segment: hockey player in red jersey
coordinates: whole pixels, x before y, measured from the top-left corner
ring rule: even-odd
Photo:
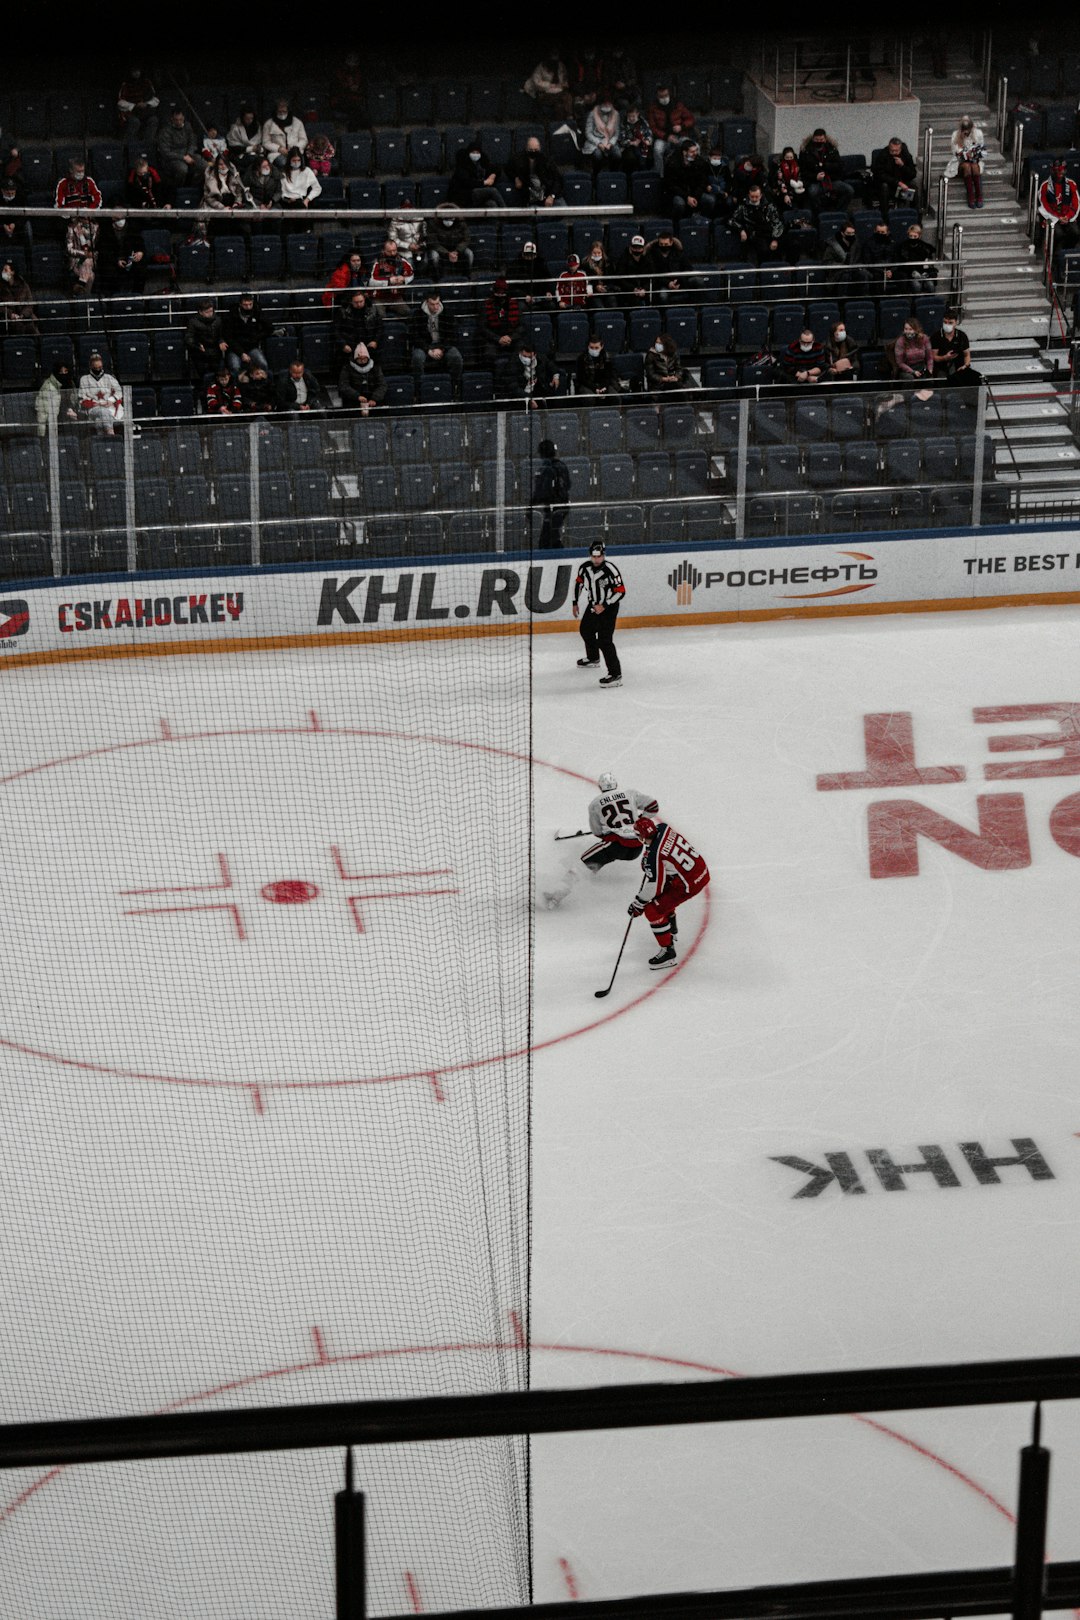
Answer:
[[[663,822],[657,823],[647,816],[642,816],[635,822],[635,830],[644,847],[642,866],[644,877],[638,894],[628,907],[631,918],[644,914],[649,922],[660,951],[648,960],[650,969],[657,970],[674,964],[677,957],[674,941],[679,929],[674,914],[677,907],[706,887],[710,880],[709,870],[702,856],[673,827]]]

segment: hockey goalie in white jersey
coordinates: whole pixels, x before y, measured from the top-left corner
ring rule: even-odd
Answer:
[[[606,770],[598,778],[599,793],[590,803],[588,809],[589,828],[595,839],[576,862],[568,863],[562,875],[545,890],[544,899],[548,909],[556,909],[568,895],[583,866],[594,875],[611,862],[641,859],[642,844],[633,824],[642,816],[657,816],[658,804],[654,797],[632,788],[620,788],[614,775]]]

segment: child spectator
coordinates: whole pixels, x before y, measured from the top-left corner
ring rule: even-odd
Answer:
[[[241,408],[243,412],[251,414],[264,414],[272,412],[276,407],[276,393],[274,384],[265,367],[253,364],[246,372],[242,372],[239,377]]]
[[[205,130],[201,147],[202,154],[208,165],[212,165],[215,159],[221,156],[227,156],[227,141],[226,136],[221,134],[216,125],[210,123]]]
[[[239,385],[228,366],[221,366],[206,386],[204,394],[204,410],[207,415],[227,415],[238,413],[241,408],[241,394]]]
[[[582,308],[588,305],[590,294],[589,279],[582,269],[577,255],[571,254],[567,259],[565,268],[556,279],[555,290],[556,301],[561,309]]]
[[[319,133],[310,138],[306,153],[308,165],[321,179],[329,176],[336,153],[336,149],[330,137],[324,133]]]

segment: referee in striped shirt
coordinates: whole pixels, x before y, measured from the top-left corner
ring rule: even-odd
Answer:
[[[603,687],[621,686],[622,672],[614,641],[616,622],[625,587],[620,572],[606,557],[604,543],[596,541],[591,545],[589,556],[579,567],[575,581],[572,605],[573,617],[580,620],[579,629],[585,645],[585,656],[577,660],[578,667],[590,668],[598,665],[602,653],[607,672],[598,682]],[[578,607],[583,595],[585,599],[582,612]]]

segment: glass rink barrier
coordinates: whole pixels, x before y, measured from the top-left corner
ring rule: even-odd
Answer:
[[[997,484],[983,388],[835,385],[716,393],[689,386],[660,399],[644,393],[560,397],[539,407],[508,401],[466,409],[456,405],[251,415],[134,419],[128,388],[123,412],[105,422],[36,412],[34,393],[0,396],[3,539],[0,566],[6,579],[179,568],[227,567],[505,552],[557,544],[579,549],[598,537],[618,546],[977,526],[1013,519],[1016,485]],[[549,486],[547,440],[570,478],[565,525],[546,525]]]

